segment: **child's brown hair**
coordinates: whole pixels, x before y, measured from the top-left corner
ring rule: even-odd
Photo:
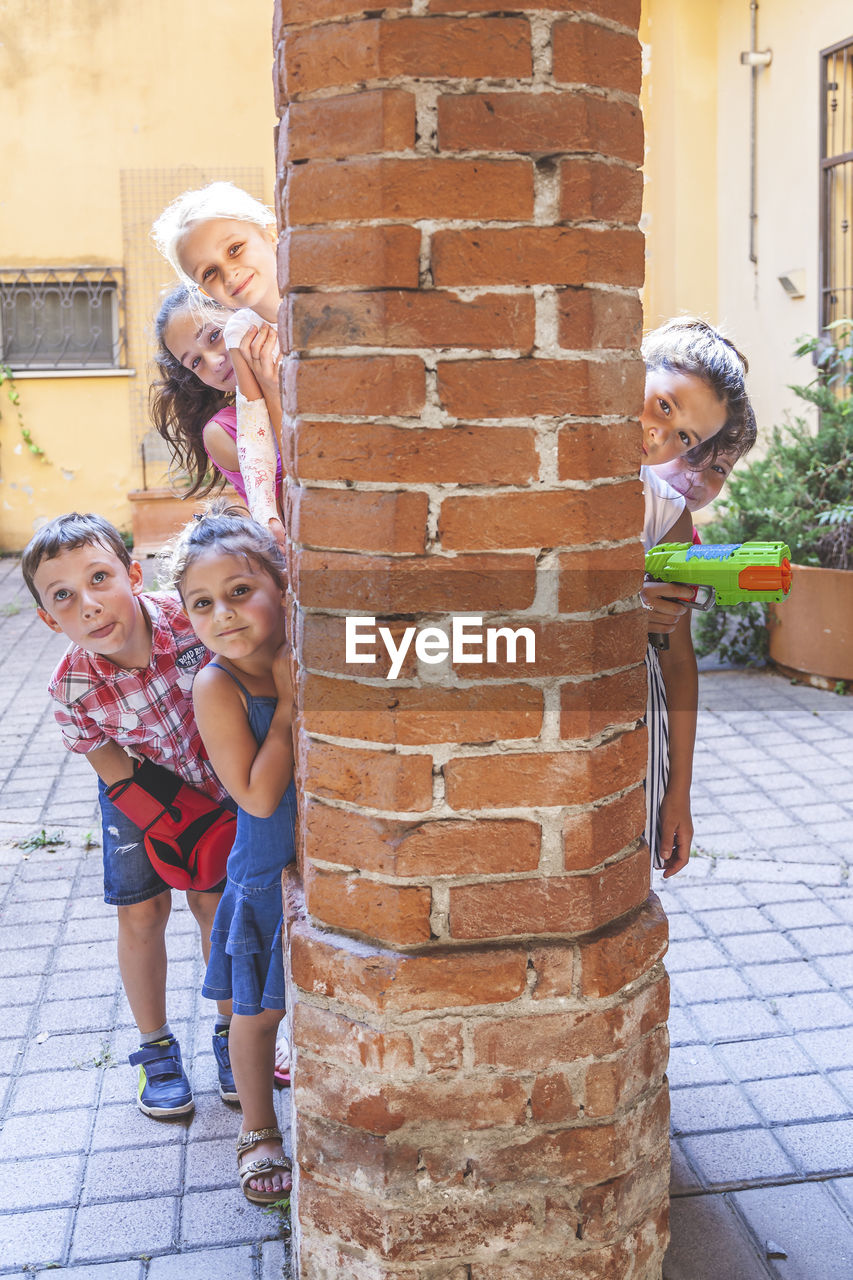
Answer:
[[[84,546],[99,545],[114,552],[124,566],[129,569],[132,559],[127,547],[118,529],[102,517],[95,514],[81,514],[74,512],[57,517],[41,528],[28,543],[22,555],[21,568],[26,585],[38,606],[42,608],[43,604],[34,584],[34,577],[41,563],[54,558],[63,551],[76,549]]]

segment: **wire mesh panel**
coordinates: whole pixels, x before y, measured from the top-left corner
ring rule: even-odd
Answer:
[[[853,317],[853,37],[821,53],[822,96],[821,125],[821,191],[820,208],[821,220],[820,253],[821,282],[820,327],[824,331],[833,321]]]
[[[164,294],[177,283],[173,271],[156,250],[150,238],[150,227],[165,206],[184,191],[218,180],[230,180],[260,200],[265,200],[263,168],[257,167],[203,168],[189,166],[171,169],[121,170],[121,196],[125,267],[128,281],[126,301],[129,363],[137,370],[137,377],[130,381],[130,419],[135,449],[140,462],[142,488],[156,487],[166,482],[169,454],[166,445],[150,426],[148,395],[151,382],[155,379],[153,320]]]
[[[81,266],[64,268],[36,267],[0,270],[0,359],[14,370],[75,370],[117,368],[124,365],[124,331],[122,313],[124,274],[121,268]]]

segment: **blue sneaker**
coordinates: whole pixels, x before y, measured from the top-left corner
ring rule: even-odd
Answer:
[[[212,1040],[213,1050],[216,1059],[218,1071],[220,1096],[224,1102],[235,1103],[239,1101],[230,1060],[229,1045],[229,1026],[213,1032]]]
[[[138,1107],[147,1115],[157,1118],[169,1118],[186,1114],[195,1107],[191,1087],[182,1066],[180,1047],[173,1035],[162,1040],[143,1045],[129,1057],[130,1064],[139,1067]]]

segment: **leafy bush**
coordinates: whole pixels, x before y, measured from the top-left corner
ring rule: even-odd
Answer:
[[[797,355],[815,355],[819,376],[809,385],[791,387],[797,396],[820,411],[820,428],[814,434],[801,417],[785,428],[774,428],[765,454],[731,476],[719,514],[703,533],[707,542],[784,541],[789,545],[794,563],[853,570],[853,346],[851,321],[833,324],[831,339],[805,339],[796,350]],[[745,605],[724,614],[705,615],[696,626],[697,650],[704,655],[718,648],[725,661],[756,662],[766,657],[765,606]]]

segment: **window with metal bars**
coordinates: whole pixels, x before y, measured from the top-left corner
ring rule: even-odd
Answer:
[[[34,370],[98,370],[124,367],[124,345],[122,319],[123,271],[119,268],[81,266],[64,268],[0,269],[0,360],[15,371]]]
[[[819,326],[822,332],[834,321],[853,318],[853,36],[821,52],[821,179],[820,202],[820,269],[821,285]]]

